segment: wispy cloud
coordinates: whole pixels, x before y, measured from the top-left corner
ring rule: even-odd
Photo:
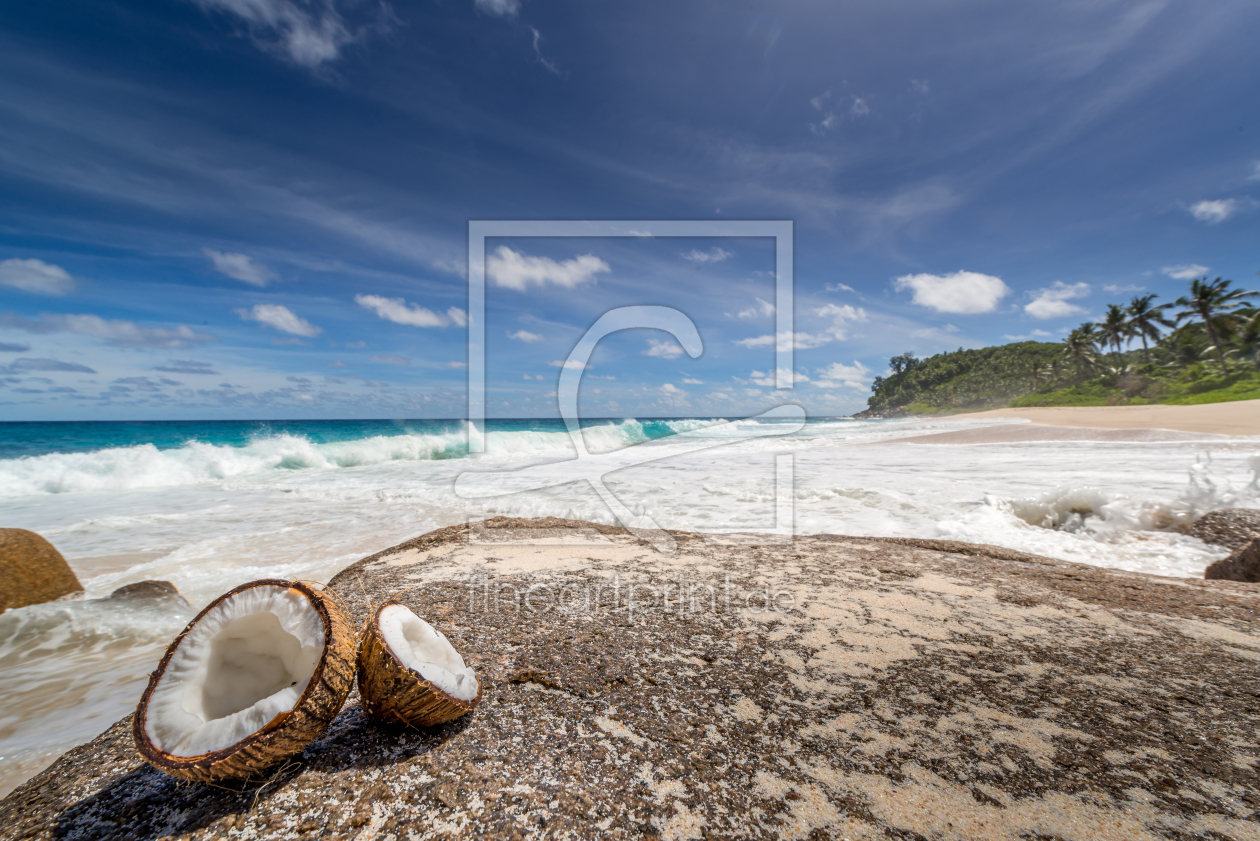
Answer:
[[[1161,269],[1162,273],[1171,278],[1181,280],[1189,280],[1205,276],[1210,271],[1210,267],[1198,264],[1186,264],[1182,265],[1166,266]]]
[[[898,277],[894,283],[898,291],[912,290],[914,303],[942,313],[973,314],[989,312],[995,309],[1000,300],[1010,292],[1009,287],[999,278],[975,272],[960,271],[945,275],[919,274]]]
[[[837,362],[833,363],[826,368],[816,370],[816,379],[812,382],[815,386],[826,388],[848,387],[860,390],[864,390],[869,387],[871,370],[858,361],[854,361],[852,366]]]
[[[1189,212],[1198,220],[1210,224],[1219,224],[1243,209],[1243,203],[1237,199],[1221,199],[1219,200],[1205,200],[1196,203],[1189,208]]]
[[[244,22],[254,43],[264,50],[278,54],[298,65],[315,70],[337,59],[344,47],[362,39],[372,32],[386,29],[393,20],[390,8],[385,2],[373,9],[374,19],[355,28],[348,24],[337,7],[337,0],[317,0],[313,2],[290,0],[196,0],[204,9],[225,12]]]
[[[451,306],[444,316],[416,304],[411,304],[400,298],[387,298],[376,295],[359,294],[355,296],[355,302],[364,308],[375,312],[380,318],[399,324],[424,328],[435,327],[446,327],[452,324],[463,328],[467,323],[467,315],[461,308]]]
[[[666,340],[650,339],[648,350],[642,351],[643,355],[668,359],[673,359],[679,357],[684,353],[684,349],[675,341]]]
[[[409,365],[411,361],[409,358],[399,355],[382,354],[378,355],[373,355],[369,357],[369,361],[386,364],[401,366]]]
[[[200,333],[181,323],[174,328],[146,327],[124,320],[107,320],[91,314],[42,314],[39,320],[3,312],[0,317],[0,326],[16,329],[35,334],[67,332],[101,339],[112,345],[120,347],[144,347],[176,349],[218,341],[218,337],[207,333]]]
[[[702,251],[695,249],[682,254],[683,259],[699,264],[723,262],[733,256],[733,253],[716,246],[707,251]]]
[[[170,360],[164,365],[155,367],[154,370],[161,372],[191,375],[219,375],[211,363],[192,360]]]
[[[0,342],[0,352],[13,353],[20,353],[30,351],[30,345],[27,344]]]
[[[756,298],[756,304],[738,313],[738,317],[742,319],[750,319],[758,317],[767,317],[775,314],[775,306],[760,298]]]
[[[75,284],[73,277],[61,267],[35,259],[26,259],[15,258],[0,261],[0,285],[8,286],[32,293],[57,296],[62,296],[74,290]]]
[[[863,322],[867,320],[867,313],[863,308],[850,305],[827,304],[815,311],[817,315],[830,320],[831,324],[828,331],[835,340],[843,340],[847,338],[847,325],[852,322]]]
[[[785,368],[781,368],[771,372],[751,371],[750,376],[750,381],[757,385],[768,387],[777,387],[778,379],[790,380],[795,383],[808,382],[809,378],[804,372],[791,372]]]
[[[232,252],[222,252],[204,247],[203,252],[211,261],[216,271],[229,277],[260,287],[265,287],[268,283],[276,278],[276,274],[269,268],[263,264],[244,254]]]
[[[70,372],[96,374],[95,370],[84,365],[52,359],[36,358],[19,358],[7,365],[0,366],[0,373],[13,374],[20,374],[32,372]]]
[[[590,368],[590,365],[574,360],[554,360],[548,363],[550,366],[560,368],[572,370],[580,370]]]
[[[244,320],[253,321],[296,336],[311,338],[321,334],[323,330],[300,317],[284,306],[271,304],[259,304],[249,309],[239,308],[235,310],[236,314]]]
[[[830,335],[811,334],[800,332],[785,332],[781,337],[773,334],[760,336],[734,341],[734,343],[749,348],[756,348],[774,345],[778,350],[795,349],[799,350],[816,348],[833,341],[834,337]]]
[[[611,268],[605,261],[591,254],[581,255],[571,259],[557,261],[550,258],[526,256],[506,246],[499,246],[486,261],[486,273],[496,285],[524,292],[531,283],[541,287],[549,284],[571,288],[591,280],[597,274],[610,272]]]
[[[1090,286],[1082,281],[1070,285],[1057,280],[1052,286],[1040,289],[1032,293],[1034,299],[1023,308],[1027,314],[1038,319],[1060,318],[1084,313],[1085,309],[1069,301],[1086,297],[1090,292]]]
[[[537,343],[545,340],[544,336],[521,329],[515,332],[511,332],[507,333],[508,337],[526,343]]]
[[[537,59],[547,70],[556,75],[560,75],[560,71],[557,65],[552,61],[545,57],[540,48],[540,43],[542,39],[542,35],[537,28],[530,27],[532,33],[533,39],[532,43],[534,52]]]
[[[505,17],[516,16],[519,12],[521,4],[520,0],[474,0],[475,7],[479,10],[492,16]]]

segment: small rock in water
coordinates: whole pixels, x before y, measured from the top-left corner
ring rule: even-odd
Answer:
[[[1254,583],[1260,583],[1260,537],[1258,537],[1228,557],[1210,565],[1205,572],[1204,578]]]
[[[111,602],[118,601],[144,601],[151,602],[174,601],[183,607],[190,607],[188,602],[171,582],[162,580],[146,580],[125,585],[112,592],[106,600]]]
[[[1186,529],[1186,534],[1199,539],[1206,543],[1223,546],[1235,550],[1239,549],[1255,538],[1260,537],[1260,509],[1233,508],[1210,512],[1199,518]]]
[[[59,551],[47,540],[35,532],[18,528],[0,528],[0,612],[14,608],[47,602],[84,590],[75,574]]]

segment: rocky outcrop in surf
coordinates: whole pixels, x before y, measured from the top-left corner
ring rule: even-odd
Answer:
[[[18,528],[0,528],[0,611],[51,601],[84,590],[75,574],[59,551],[47,540],[35,532]]]
[[[1199,539],[1206,543],[1222,546],[1232,549],[1239,549],[1260,535],[1260,510],[1244,508],[1230,508],[1210,512],[1195,520],[1186,530],[1186,534]]]
[[[1212,579],[1236,581],[1252,583],[1260,583],[1260,536],[1242,547],[1226,558],[1211,564],[1205,572],[1204,579]]]
[[[1260,589],[1230,583],[1161,578],[1067,563],[1006,549],[948,541],[843,537],[717,539],[674,531],[677,553],[661,555],[618,528],[572,521],[495,519],[474,532],[464,525],[435,531],[357,562],[332,581],[356,625],[392,596],[445,634],[485,684],[481,706],[451,723],[416,729],[371,722],[354,694],[332,725],[301,754],[249,784],[181,785],[136,758],[128,719],[66,756],[1,802],[0,839],[471,838],[705,838],[1163,839],[1255,837],[1258,814],[1255,686],[1260,685]]]

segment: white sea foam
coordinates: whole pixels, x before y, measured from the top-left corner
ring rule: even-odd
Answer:
[[[790,436],[740,440],[748,430],[765,431],[766,421],[611,422],[585,430],[586,445],[606,466],[605,483],[630,509],[672,529],[750,531],[774,527],[775,455],[793,455],[795,524],[799,533],[952,538],[999,545],[1068,560],[1165,575],[1201,576],[1206,564],[1226,554],[1177,530],[1203,511],[1232,506],[1260,507],[1260,447],[1254,439],[1125,443],[1068,441],[979,445],[859,444],[979,425],[944,420],[812,423]],[[134,580],[170,579],[197,609],[236,584],[262,577],[326,580],[357,558],[443,525],[485,515],[561,516],[609,523],[613,517],[587,483],[571,481],[572,442],[565,431],[489,432],[487,454],[468,459],[465,429],[439,434],[410,433],[323,444],[287,433],[257,438],[239,447],[193,443],[163,451],[149,445],[0,461],[4,521],[46,534],[71,561],[93,599]],[[0,619],[0,793],[69,746],[90,737],[134,707],[147,672],[187,617],[147,616],[81,601],[18,609]],[[463,470],[512,471],[528,463],[550,486],[477,502],[455,495],[454,481]],[[507,472],[494,479],[505,490],[525,485],[520,475]],[[689,453],[696,439],[725,441],[720,447]],[[650,440],[664,428],[677,436]]]
[[[184,486],[209,483],[275,471],[315,471],[365,467],[397,461],[429,461],[462,458],[468,456],[468,432],[464,429],[438,434],[411,433],[318,444],[305,437],[291,434],[261,436],[242,447],[191,441],[180,448],[161,450],[149,443],[82,453],[58,453],[0,461],[0,497]],[[487,452],[503,456],[574,452],[573,442],[566,431],[491,431],[486,434]],[[608,452],[650,440],[640,421],[630,419],[617,424],[593,426],[582,432],[590,452]],[[684,420],[664,423],[671,432],[693,432],[715,423],[710,421]]]

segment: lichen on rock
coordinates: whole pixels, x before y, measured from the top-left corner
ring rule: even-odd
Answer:
[[[618,529],[584,522],[496,519],[474,534],[465,526],[442,529],[361,560],[332,581],[357,623],[392,596],[443,631],[484,683],[482,705],[454,722],[420,729],[371,723],[354,696],[324,734],[267,781],[223,787],[177,785],[135,759],[122,722],[10,795],[0,838],[228,838],[273,836],[329,838],[781,838],[1098,839],[1256,838],[1258,827],[1260,588],[1244,584],[1157,578],[1060,562],[1002,549],[943,541],[814,536],[791,541],[720,539],[674,532],[677,554],[665,557]]]

